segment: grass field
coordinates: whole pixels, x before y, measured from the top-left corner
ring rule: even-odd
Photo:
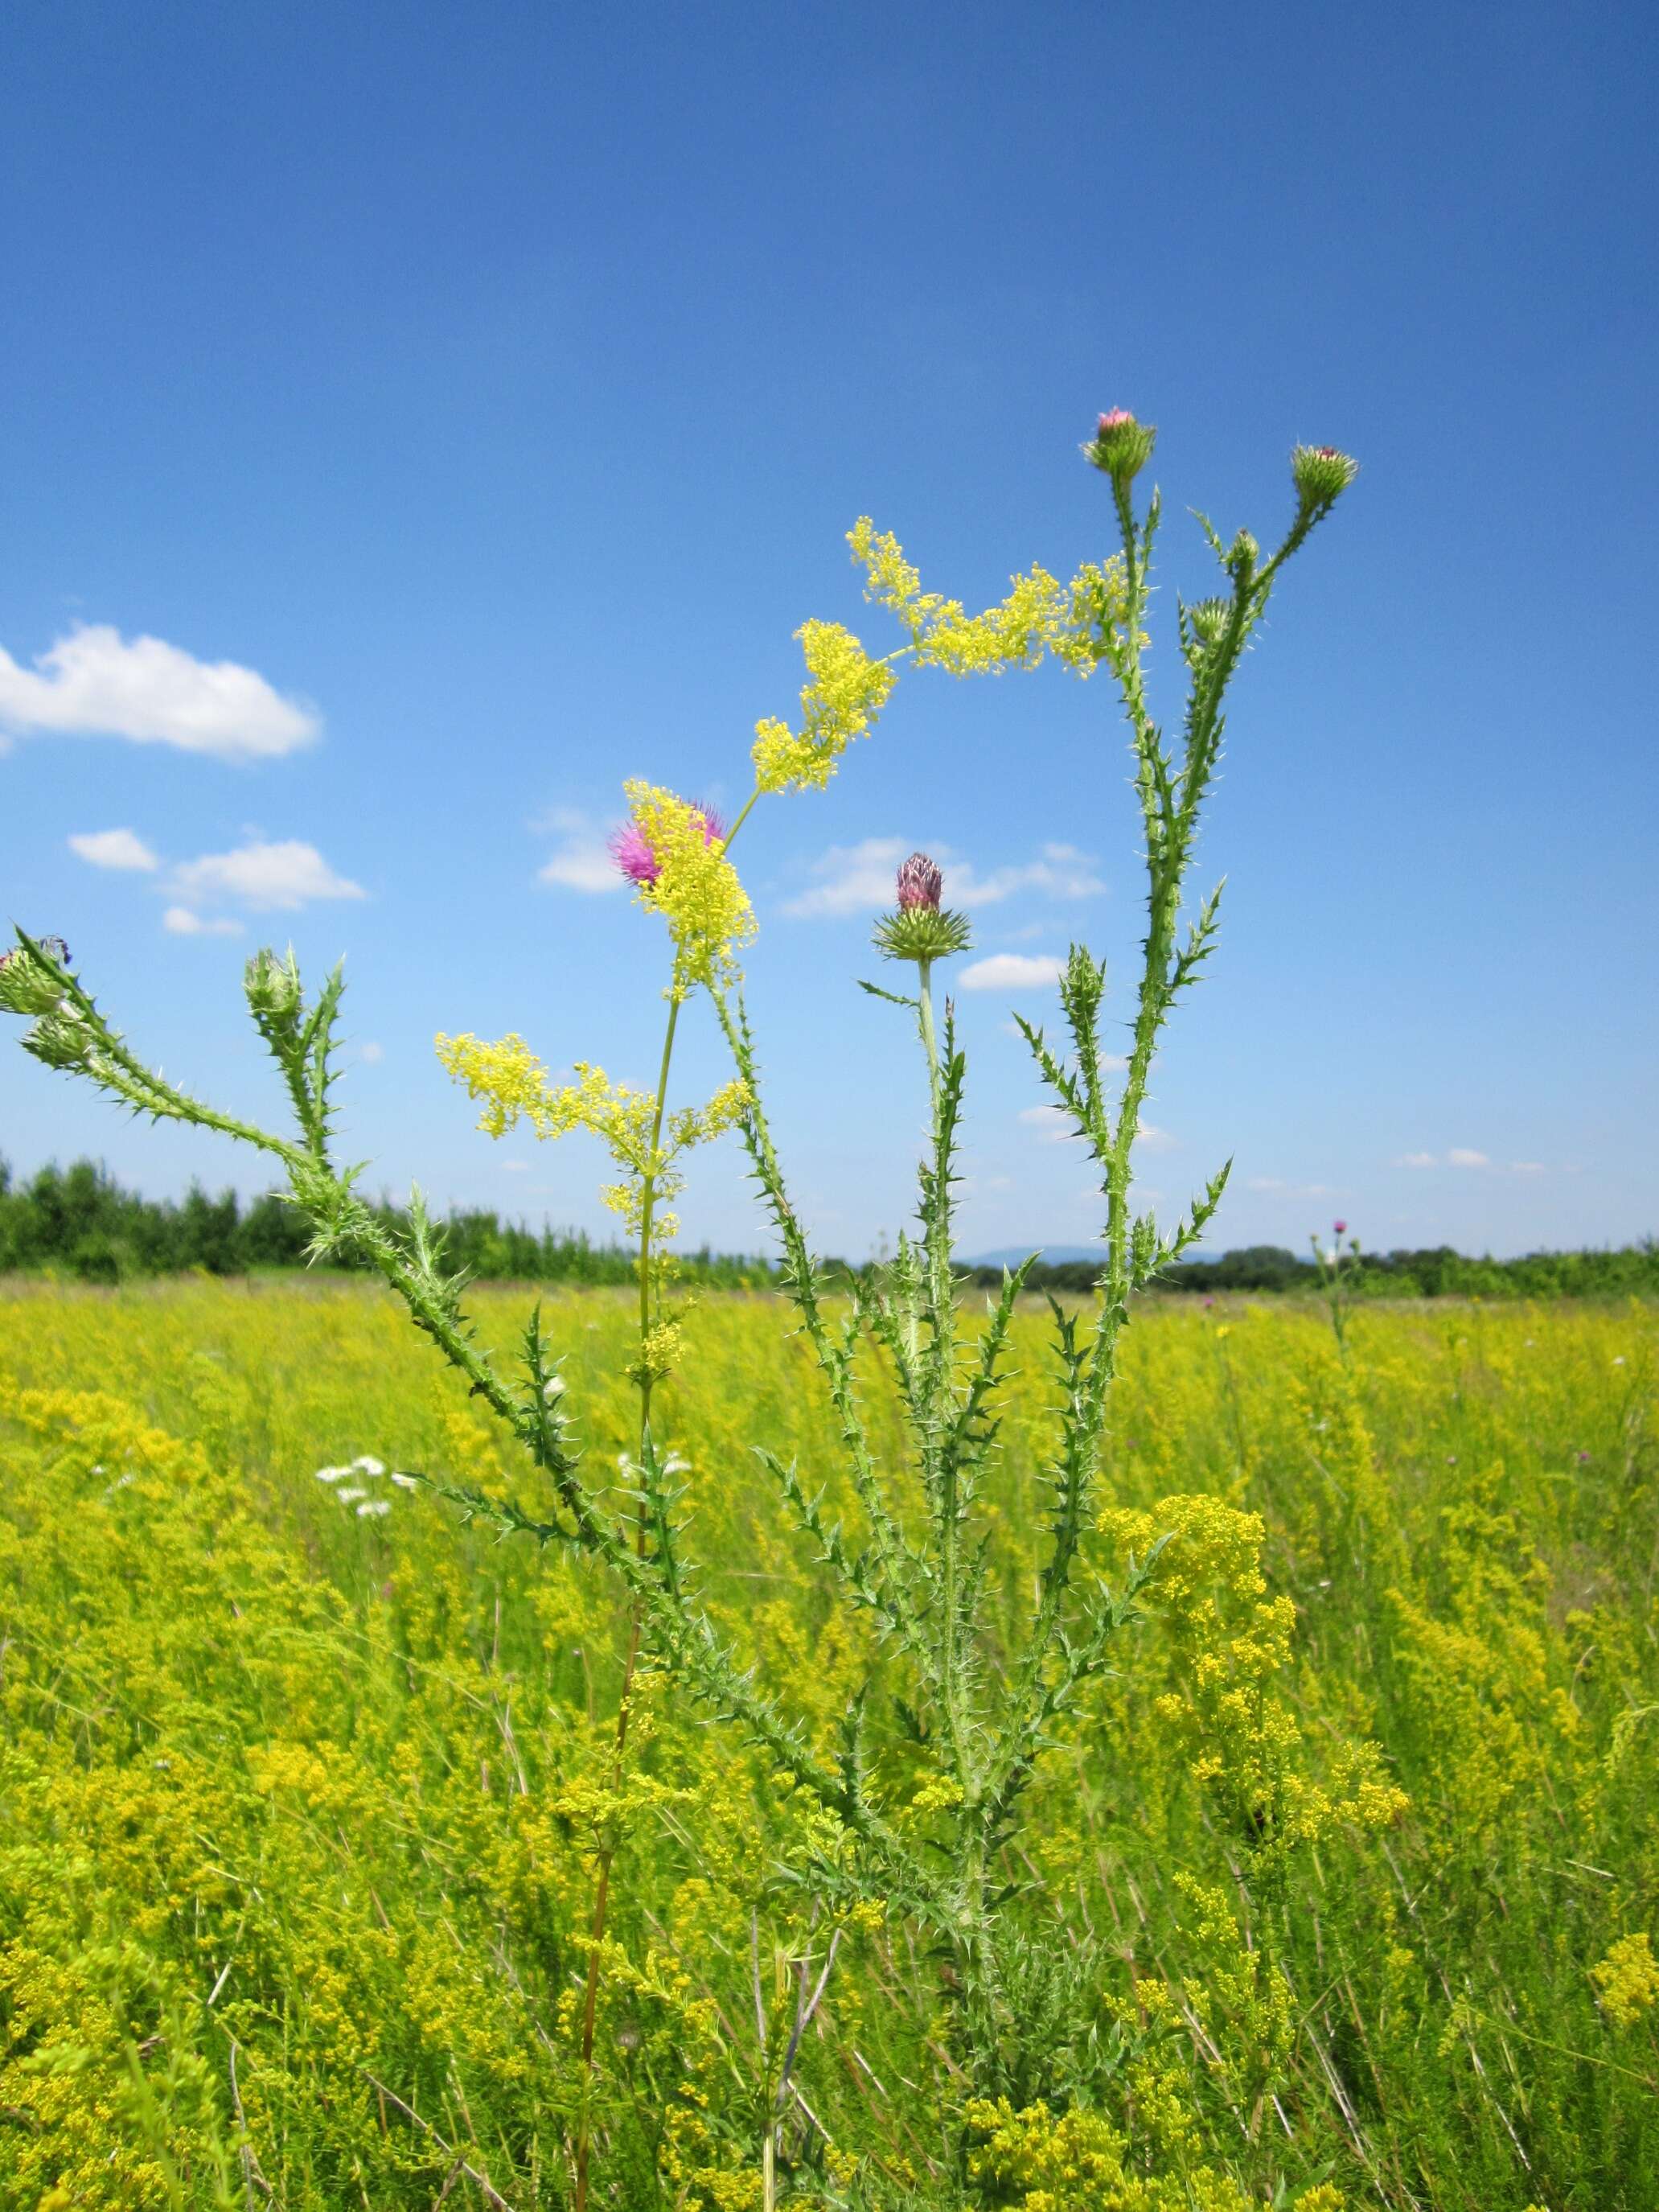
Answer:
[[[821,1910],[778,1874],[812,1815],[732,1734],[649,1674],[626,1781],[613,1790],[610,1748],[626,1624],[615,1589],[581,1561],[489,1540],[391,1470],[508,1480],[484,1418],[386,1299],[362,1285],[322,1281],[98,1291],[15,1283],[0,1297],[0,2204],[9,2207],[564,2205],[580,2081],[575,2033],[595,1838],[621,1824],[597,2049],[595,2201],[612,2208],[760,2206],[758,2092],[796,2018],[797,1959],[826,1952]],[[1652,1307],[1406,1305],[1358,1312],[1346,1363],[1316,1307],[1149,1304],[1130,1329],[1114,1413],[1103,1572],[1183,1492],[1259,1513],[1268,1595],[1295,1603],[1291,1662],[1261,1662],[1255,1713],[1282,1716],[1300,1786],[1340,1807],[1344,1742],[1370,1737],[1407,1808],[1376,1831],[1322,1815],[1266,1884],[1227,1816],[1226,1778],[1192,1729],[1191,1652],[1156,1607],[1042,1769],[1019,1862],[1037,1996],[1113,2055],[1109,2110],[981,2121],[972,2198],[1062,2212],[1340,2203],[1464,2212],[1642,2212],[1659,2197],[1659,1476]],[[771,1298],[729,1296],[699,1309],[668,1404],[709,1601],[824,1738],[880,1660],[830,1613],[748,1447],[762,1438],[832,1478],[821,1386]],[[780,2202],[952,2204],[939,2117],[957,2105],[939,1970],[900,1917],[849,1922],[791,2077]],[[630,1424],[627,1299],[593,1291],[548,1303],[592,1462],[615,1461]],[[1033,1313],[990,1516],[996,1572],[1012,1592],[1037,1558],[1027,1421],[1051,1392]],[[928,1747],[898,1740],[881,1778],[889,1803],[925,1825]],[[1246,1571],[1216,1560],[1217,1602],[1242,1652],[1261,1617]],[[485,1337],[504,1340],[527,1301],[494,1289],[475,1298]],[[317,1478],[365,1454],[388,1472]]]

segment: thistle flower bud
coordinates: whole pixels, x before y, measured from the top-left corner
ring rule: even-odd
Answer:
[[[1099,416],[1095,438],[1082,449],[1093,465],[1109,475],[1121,489],[1133,480],[1152,454],[1157,434],[1156,426],[1140,424],[1127,409],[1115,408]]]
[[[1328,509],[1354,479],[1358,471],[1358,462],[1332,447],[1294,447],[1291,456],[1292,478],[1303,510]]]
[[[1232,602],[1224,599],[1210,599],[1194,604],[1188,611],[1194,633],[1205,646],[1213,645],[1222,635],[1232,613]]]
[[[943,889],[942,870],[931,859],[919,852],[912,854],[899,869],[896,880],[897,905],[903,911],[922,908],[939,909]]]
[[[1236,579],[1247,581],[1255,575],[1260,556],[1259,544],[1248,530],[1240,528],[1225,556],[1225,567]]]
[[[63,988],[49,969],[29,947],[20,944],[0,957],[0,1009],[22,1015],[44,1015],[55,1011],[63,998]],[[61,938],[48,935],[38,940],[40,951],[60,968],[67,968],[70,957],[69,947]]]
[[[970,942],[969,925],[963,915],[940,908],[944,878],[939,866],[924,854],[915,853],[904,862],[898,872],[896,883],[897,911],[878,921],[873,933],[873,943],[885,957],[927,963],[966,951]]]
[[[90,1063],[94,1044],[94,1034],[81,1014],[72,1007],[65,1009],[60,1006],[41,1014],[21,1039],[24,1049],[47,1066],[61,1073],[83,1072]]]
[[[244,979],[245,994],[252,1014],[278,1023],[290,1023],[301,1007],[302,987],[297,963],[291,948],[285,957],[278,957],[271,948],[262,948],[246,965]]]

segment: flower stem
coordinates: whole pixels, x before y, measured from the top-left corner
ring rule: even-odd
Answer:
[[[667,1086],[683,994],[677,975],[671,993],[647,1154],[648,1168],[643,1177],[638,1264],[640,1366],[639,1461],[644,1465],[652,1449],[650,1417],[653,1381],[647,1357],[653,1314],[652,1262],[658,1161],[665,1114]],[[607,1920],[610,1880],[617,1847],[616,1840],[606,1840],[599,1850],[583,2006],[580,2060],[582,2079],[572,2212],[586,2212],[590,2185],[592,2058],[602,1948]],[[613,1795],[621,1797],[633,1689],[643,1629],[644,1600],[636,1596],[629,1612],[629,1637],[613,1750]],[[762,794],[758,786],[751,793],[726,835],[721,851],[728,848]],[[643,1520],[636,1531],[636,1550],[642,1558],[647,1542]]]
[[[651,1164],[643,1179],[638,1268],[640,1362],[639,1461],[644,1466],[652,1448],[650,1419],[653,1378],[647,1355],[653,1320],[652,1251],[657,1163],[665,1110],[666,1091],[681,1001],[678,991],[671,995],[647,1158]],[[610,1879],[617,1843],[607,1838],[599,1854],[584,1997],[580,2057],[582,2083],[576,2153],[574,2212],[586,2212],[590,2179],[592,2061],[601,1954],[607,1918]],[[643,1600],[636,1596],[630,1609],[628,1643],[613,1750],[613,1796],[621,1797],[632,1695],[643,1626]],[[643,1556],[647,1534],[642,1519],[636,1533],[636,1549]]]

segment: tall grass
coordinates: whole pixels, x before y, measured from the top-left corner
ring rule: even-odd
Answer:
[[[845,1924],[822,1998],[823,1906],[784,1878],[817,1813],[647,1677],[635,1696],[641,1747],[617,1789],[611,1738],[623,1655],[614,1589],[580,1558],[456,1534],[447,1508],[391,1480],[404,1465],[496,1485],[501,1438],[383,1299],[358,1284],[94,1291],[15,1286],[0,1302],[0,2202],[9,2206],[566,2204],[594,1860],[616,1853],[597,2050],[595,2201],[618,2208],[759,2206],[756,2107],[782,2094],[782,2203],[951,2203],[957,2186],[927,2118],[959,2098],[935,1972],[896,1914]],[[1650,2208],[1659,2169],[1659,2047],[1642,1942],[1659,1916],[1659,1549],[1651,1308],[1362,1308],[1344,1361],[1316,1312],[1223,1304],[1208,1311],[1147,1304],[1125,1340],[1091,1569],[1115,1576],[1154,1505],[1183,1492],[1261,1516],[1268,1591],[1296,1609],[1290,1664],[1267,1652],[1246,1562],[1216,1551],[1206,1587],[1235,1670],[1208,1706],[1176,1595],[1129,1638],[1039,1765],[1029,1830],[1000,1867],[1029,1932],[1027,2013],[1105,2055],[1106,2110],[980,2114],[977,2186],[1036,2212],[1302,2202],[1483,2212]],[[836,1437],[816,1369],[762,1297],[703,1307],[667,1399],[717,1618],[833,1752],[846,1707],[879,1658],[823,1599],[747,1440],[760,1429],[836,1492]],[[1299,1730],[1298,1786],[1341,1794],[1341,1746],[1371,1735],[1410,1808],[1383,1835],[1337,1821],[1247,1881],[1249,1804],[1233,1786],[1260,1751],[1264,1692]],[[554,1294],[591,1475],[632,1443],[629,1301],[594,1291]],[[990,1499],[1011,1624],[1040,1561],[1030,1449],[1054,1395],[1035,1314],[1018,1316],[1006,1452]],[[897,1731],[878,1782],[889,1812],[925,1850],[933,1756]],[[486,1289],[476,1299],[486,1337],[508,1336],[517,1302]],[[1110,1966],[1082,1988],[1068,1968],[1105,1936]],[[872,1369],[865,1382],[877,1434],[899,1419]],[[364,1455],[388,1471],[316,1479]]]

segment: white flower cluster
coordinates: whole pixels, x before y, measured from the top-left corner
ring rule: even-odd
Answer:
[[[343,1485],[334,1492],[343,1506],[355,1507],[357,1518],[382,1518],[391,1512],[391,1499],[373,1495],[362,1486],[363,1482],[378,1480],[388,1473],[384,1462],[372,1455],[360,1455],[347,1465],[327,1465],[315,1470],[316,1480],[329,1485]],[[395,1472],[390,1476],[392,1482],[404,1488],[416,1487],[416,1477]]]

